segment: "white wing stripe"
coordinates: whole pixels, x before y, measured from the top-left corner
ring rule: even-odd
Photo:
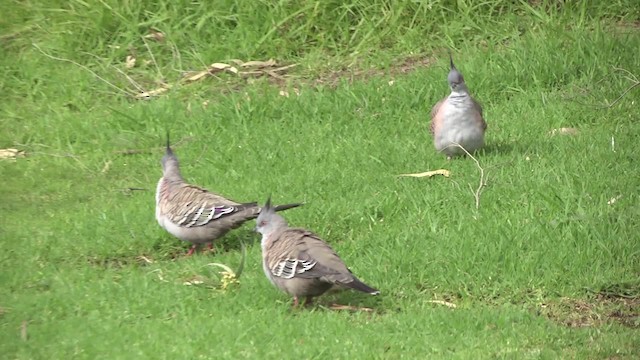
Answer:
[[[287,279],[291,279],[297,274],[301,274],[312,269],[317,263],[317,261],[311,261],[288,258],[276,264],[271,270],[274,276],[281,277]]]
[[[204,203],[198,210],[190,223],[187,224],[186,227],[191,227],[196,224],[199,218],[202,214],[204,210],[206,205]]]
[[[214,217],[215,213],[216,206],[214,204],[208,211],[209,215],[204,219],[195,225],[197,226],[201,226],[206,224]]]

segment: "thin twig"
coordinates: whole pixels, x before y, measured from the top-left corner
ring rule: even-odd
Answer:
[[[128,196],[132,195],[135,191],[148,191],[148,189],[144,188],[130,187],[126,187],[128,188],[123,188],[119,190],[123,193],[123,194]]]
[[[147,50],[148,51],[154,65],[158,74],[159,75],[161,80],[164,82],[164,77],[162,73],[159,68],[159,67],[151,50],[148,44],[144,38],[145,37],[141,37],[142,40]]]
[[[605,108],[610,108],[612,107],[619,101],[630,91],[635,88],[635,87],[640,86],[640,82],[637,82],[631,86],[624,91],[620,96],[607,106],[602,106]]]
[[[467,156],[469,156],[476,164],[479,170],[480,174],[479,184],[475,192],[469,183],[470,190],[474,197],[476,209],[479,209],[480,200],[480,196],[484,187],[485,188],[488,177],[485,176],[485,173],[483,168],[480,164],[478,160],[472,155],[462,146],[458,143],[454,143],[448,146],[456,146],[463,150]]]
[[[627,80],[633,83],[633,84],[623,91],[621,95],[617,97],[614,101],[610,103],[606,103],[605,105],[599,104],[592,104],[581,102],[582,101],[573,100],[576,96],[569,97],[565,97],[566,99],[571,100],[577,103],[582,105],[589,106],[602,109],[607,109],[612,107],[616,104],[629,92],[640,85],[640,81],[637,76],[632,73],[628,70],[623,68],[613,67],[613,71],[608,74],[604,77],[595,83],[594,86],[598,84],[611,75],[616,72],[621,72],[627,74],[623,77]],[[586,94],[594,98],[589,91],[588,90]]]
[[[35,48],[45,56],[51,59],[64,62],[68,62],[77,66],[89,72],[96,77],[107,84],[116,89],[128,95],[132,95],[128,92],[118,87],[105,79],[101,77],[95,72],[90,69],[86,66],[71,60],[54,56],[44,52],[37,44],[33,43],[32,44]]]
[[[125,77],[139,92],[145,92],[145,91],[138,83],[125,73],[117,67],[113,65],[109,64],[109,65]],[[95,57],[96,59],[100,60],[100,59],[97,55],[86,52],[83,52],[84,54]]]
[[[155,147],[144,149],[130,149],[114,151],[115,154],[124,155],[134,155],[144,153],[148,153],[155,152],[160,150],[164,150],[166,148],[163,146],[161,147]],[[180,145],[193,139],[193,136],[186,136],[171,145],[173,149],[180,146]]]
[[[171,63],[172,70],[173,70],[179,73],[179,74],[185,72],[182,68],[182,61],[181,54],[175,43],[172,42],[170,48],[172,52],[173,59],[172,65]],[[177,63],[180,69],[176,69],[174,65],[173,64]]]

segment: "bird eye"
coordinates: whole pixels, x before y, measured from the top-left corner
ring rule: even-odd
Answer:
[[[264,226],[268,223],[267,222],[263,220],[264,221],[260,221],[259,226]]]

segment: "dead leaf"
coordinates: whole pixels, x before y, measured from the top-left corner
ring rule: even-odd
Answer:
[[[240,65],[242,67],[256,67],[261,68],[272,67],[276,65],[276,61],[274,59],[270,59],[266,61],[251,61],[245,62]]]
[[[441,300],[429,300],[426,302],[430,303],[442,305],[452,308],[457,308],[457,305],[450,302],[445,301]]]
[[[441,175],[445,177],[449,177],[450,175],[450,171],[445,169],[440,169],[436,170],[419,173],[405,174],[401,174],[397,176],[404,177],[414,177],[418,178],[425,177],[431,177],[437,175]]]
[[[577,135],[580,131],[576,128],[572,128],[562,127],[564,128],[553,129],[548,133],[550,136],[559,135]]]
[[[277,72],[281,72],[285,70],[287,70],[294,67],[298,66],[298,64],[291,64],[289,65],[284,66],[271,70],[272,71]]]
[[[209,68],[209,72],[211,73],[219,71],[228,71],[237,74],[238,72],[237,68],[234,67],[228,64],[222,63],[212,63]]]
[[[133,68],[135,66],[136,62],[136,58],[130,55],[129,55],[126,57],[125,66],[128,70],[129,69]]]
[[[0,149],[0,159],[5,159],[14,160],[19,157],[23,157],[27,155],[25,153],[24,151],[12,148],[8,148],[6,149]]]
[[[330,307],[331,310],[341,310],[356,311],[373,312],[373,308],[363,307],[359,307],[347,305],[335,304],[331,304]]]
[[[140,93],[135,95],[135,98],[140,99],[149,99],[149,98],[157,96],[167,91],[172,87],[168,84],[162,84],[162,86],[156,89],[149,91],[144,91]]]
[[[288,98],[289,97],[289,93],[287,91],[281,90],[279,92],[280,97],[281,96],[283,96]]]
[[[152,29],[151,29],[149,34],[145,35],[144,38],[147,39],[152,39],[159,42],[163,42],[165,38],[164,32],[163,34],[162,32]]]
[[[617,195],[619,196],[616,196],[607,201],[608,206],[609,205],[612,205],[624,196],[620,195]]]
[[[164,279],[163,274],[161,269],[154,269],[156,270],[152,270],[151,273],[156,273],[158,277],[159,280],[163,282],[169,282],[168,280]]]
[[[201,79],[209,74],[209,72],[207,69],[206,71],[192,72],[187,74],[187,75],[185,78],[186,81],[192,82],[197,81]]]
[[[107,161],[106,161],[101,171],[101,173],[105,173],[109,170],[112,163],[112,162],[113,161],[109,160]]]
[[[140,255],[135,259],[142,263],[151,264],[153,263],[153,260],[152,260],[147,257],[143,255]]]
[[[264,71],[257,70],[255,71],[242,71],[238,73],[241,75],[246,76],[261,75],[265,73]]]

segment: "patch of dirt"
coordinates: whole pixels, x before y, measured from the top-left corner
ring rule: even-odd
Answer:
[[[393,77],[399,75],[409,73],[421,67],[427,67],[432,65],[435,61],[435,57],[415,56],[399,60],[397,64],[391,66],[385,70],[372,68],[368,69],[358,69],[354,70],[349,68],[344,68],[322,73],[317,78],[308,80],[301,80],[302,83],[308,82],[316,86],[327,86],[331,88],[336,88],[343,79],[350,83],[357,81],[364,81],[374,77],[389,76]]]
[[[144,255],[134,256],[136,257],[126,256],[102,257],[97,256],[87,257],[87,262],[93,266],[114,269],[120,269],[132,265],[145,266],[154,263],[152,259]]]
[[[585,327],[598,326],[606,323],[615,322],[627,327],[636,329],[640,327],[640,296],[633,297],[619,296],[603,294],[597,294],[593,299],[584,299],[562,298],[547,303],[541,304],[537,311],[542,315],[557,323],[570,327]]]

